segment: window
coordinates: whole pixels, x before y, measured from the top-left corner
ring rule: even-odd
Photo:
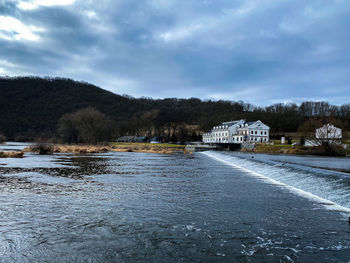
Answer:
[[[255,134],[257,134],[257,131],[255,131]]]
[[[251,131],[251,134],[253,134],[253,131]]]
[[[265,130],[264,134],[266,135],[267,133]]]
[[[261,132],[261,136],[263,134],[262,130]]]

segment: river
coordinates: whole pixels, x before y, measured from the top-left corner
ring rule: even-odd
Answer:
[[[177,154],[167,155],[143,153],[114,153],[82,155],[58,154],[43,156],[27,153],[23,159],[0,159],[0,262],[346,262],[350,260],[350,227],[348,221],[350,202],[350,174],[342,172],[321,169],[319,164],[310,157],[309,163],[297,163],[296,158],[263,156],[209,151],[190,155]],[[7,150],[21,150],[26,144],[9,143],[0,147]]]

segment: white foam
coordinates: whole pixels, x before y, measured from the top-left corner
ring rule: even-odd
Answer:
[[[295,187],[278,181],[256,172],[233,163],[223,158],[225,156],[215,153],[206,151],[201,153],[225,164],[233,167],[237,169],[248,173],[258,178],[263,179],[267,183],[275,185],[281,187],[290,191],[291,192],[308,199],[317,202],[321,204],[325,207],[330,210],[335,210],[341,212],[350,213],[350,208],[342,206],[332,201],[322,198],[318,196]]]

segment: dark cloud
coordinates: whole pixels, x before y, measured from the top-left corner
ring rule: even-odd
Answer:
[[[163,0],[140,1],[136,0],[100,0],[98,5],[93,1],[62,1],[56,5],[46,5],[39,1],[32,0],[30,8],[23,8],[17,0],[0,0],[0,74],[30,74],[62,76],[91,82],[117,93],[126,93],[134,96],[169,97],[193,97],[242,100],[260,104],[268,104],[281,101],[326,100],[332,103],[340,104],[350,102],[350,59],[350,35],[348,31],[350,5],[344,0],[324,1],[312,0],[307,2],[297,1],[273,1],[191,0],[187,1]],[[1,20],[5,17],[16,19],[10,29],[1,27]]]

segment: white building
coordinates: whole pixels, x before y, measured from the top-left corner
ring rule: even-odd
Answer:
[[[341,140],[342,138],[342,129],[338,128],[331,124],[326,124],[320,128],[316,129],[315,135],[316,139],[329,140]]]
[[[338,128],[331,124],[327,124],[315,130],[315,138],[306,140],[305,142],[305,146],[319,146],[323,144],[321,143],[327,142],[331,144],[341,144],[342,134],[342,129]]]
[[[248,122],[242,119],[234,121],[226,122],[212,128],[210,132],[203,134],[203,143],[231,143],[240,144],[246,141],[255,142],[269,142],[269,132],[270,128],[259,120],[258,121]]]

